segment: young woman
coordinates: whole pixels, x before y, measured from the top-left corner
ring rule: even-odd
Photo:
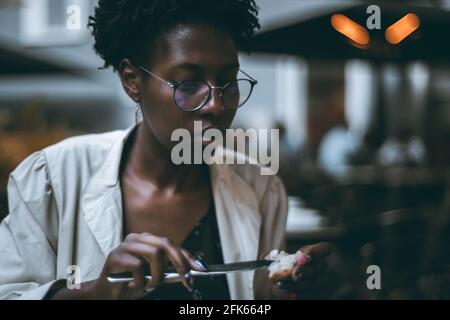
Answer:
[[[190,270],[205,271],[208,264],[254,260],[273,249],[283,248],[287,208],[285,190],[277,176],[263,176],[256,165],[175,165],[171,159],[171,134],[175,129],[184,128],[193,133],[194,121],[202,121],[203,130],[214,128],[223,131],[230,126],[237,110],[250,97],[255,81],[239,68],[238,52],[258,28],[257,9],[253,0],[135,0],[100,0],[90,20],[97,54],[118,73],[126,93],[141,108],[142,121],[127,130],[70,138],[31,155],[11,174],[8,186],[10,213],[0,227],[0,298],[107,299],[127,298],[174,299],[246,299],[283,297],[283,291],[272,286],[264,270],[193,279]],[[302,249],[311,257],[310,261],[302,260],[297,276],[306,262],[313,268],[330,249],[322,244]],[[113,284],[108,281],[108,274],[130,271],[134,280],[124,284]],[[163,285],[164,273],[169,265],[180,275],[181,284]],[[207,139],[202,139],[203,147],[212,142]],[[151,281],[146,281],[145,274],[153,276]],[[72,289],[79,279],[80,288]]]

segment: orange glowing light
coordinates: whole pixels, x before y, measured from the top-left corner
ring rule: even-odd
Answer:
[[[363,27],[349,18],[344,15],[340,14],[334,14],[331,18],[331,24],[335,30],[339,32],[351,40],[360,45],[364,46],[368,44],[370,40],[369,32]]]
[[[416,30],[420,27],[420,20],[418,16],[412,13],[409,13],[386,29],[385,36],[388,42],[392,44],[398,44]]]

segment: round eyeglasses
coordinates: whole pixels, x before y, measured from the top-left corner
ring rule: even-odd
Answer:
[[[231,81],[220,87],[211,86],[206,82],[199,80],[182,81],[175,83],[162,79],[145,68],[141,66],[140,69],[163,82],[173,88],[174,101],[178,108],[184,111],[196,111],[203,107],[209,100],[214,89],[219,90],[219,95],[222,101],[224,108],[232,110],[240,107],[247,102],[251,95],[254,87],[257,83],[257,81],[243,71],[238,70],[251,79],[239,79]]]

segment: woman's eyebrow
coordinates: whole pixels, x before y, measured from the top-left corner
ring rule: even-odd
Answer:
[[[231,70],[238,69],[240,68],[240,64],[238,63],[231,63],[233,64],[228,64],[222,67],[221,69],[222,71],[226,71]]]

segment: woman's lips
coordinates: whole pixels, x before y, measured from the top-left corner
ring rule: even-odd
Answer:
[[[204,145],[207,145],[215,141],[214,137],[209,137],[204,134],[210,129],[215,129],[220,131],[221,132],[223,131],[216,127],[208,127],[203,129],[202,130],[202,135],[198,137],[195,138],[197,138],[196,140],[201,142],[203,146]]]
[[[215,141],[213,140],[215,139],[203,136],[199,137],[197,137],[196,140],[201,142],[203,145],[207,145]]]
[[[194,129],[193,136],[194,141],[199,142],[204,146],[205,146],[215,141],[215,133],[216,135],[218,130],[222,136],[224,136],[225,130],[220,127],[212,125],[209,126],[203,127],[200,131],[199,129],[201,128],[196,129],[199,131],[196,131]],[[213,132],[209,132],[210,134],[213,133],[213,137],[205,135],[210,129],[214,131]]]
[[[214,140],[205,138],[206,139],[202,139],[202,143],[203,145],[207,145],[211,144]]]

